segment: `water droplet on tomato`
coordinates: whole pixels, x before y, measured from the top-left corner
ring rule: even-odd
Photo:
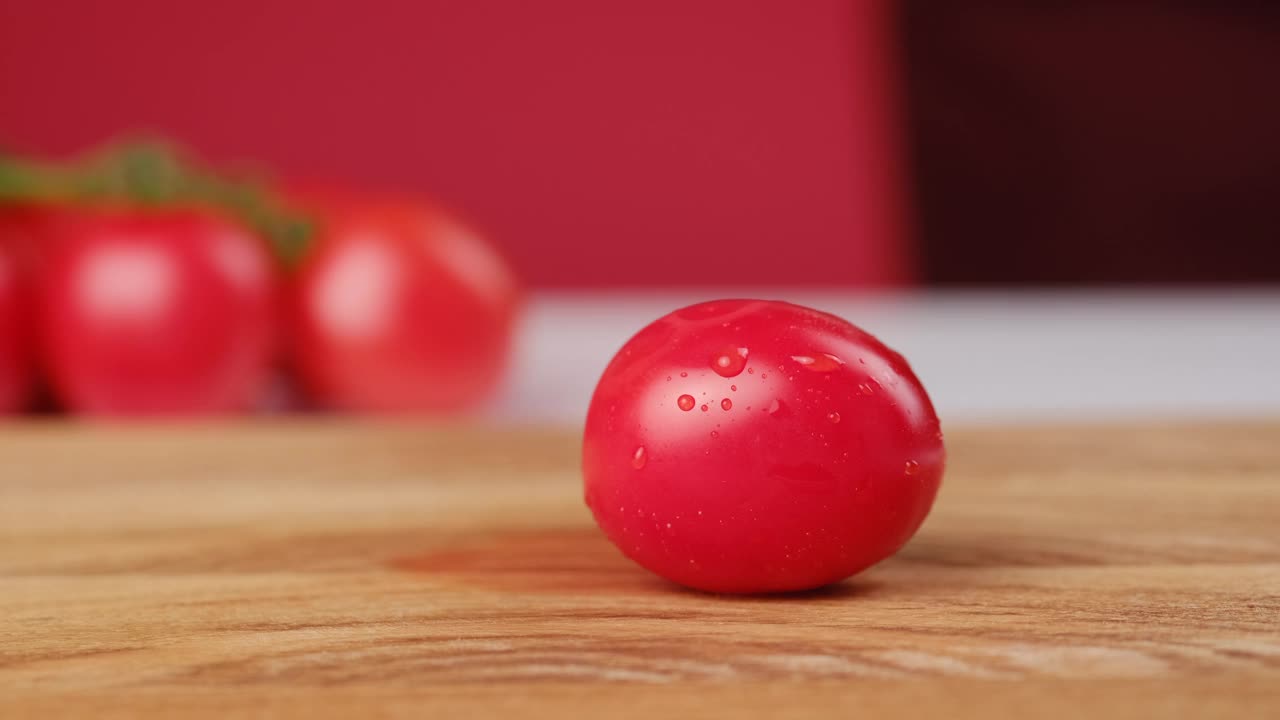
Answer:
[[[905,464],[905,475],[913,475],[919,468],[919,462],[912,460],[908,460]]]
[[[735,377],[743,371],[749,352],[747,347],[734,347],[730,346],[722,349],[713,355],[710,362],[711,367],[715,372],[723,377]]]
[[[714,430],[710,432],[710,437],[714,439],[719,437],[719,432]]]
[[[874,389],[869,384],[863,383],[858,385],[860,392],[865,395],[870,395],[874,393]]]
[[[812,370],[816,373],[829,373],[845,364],[845,361],[827,352],[818,352],[818,355],[792,355],[790,358],[800,364],[801,368],[808,370]]]
[[[706,404],[702,404],[700,408],[702,412],[707,412],[709,408],[710,407]]]
[[[735,385],[731,385],[730,387],[731,391],[736,392],[737,390],[737,386]]]
[[[761,375],[761,379],[763,380],[767,379],[768,376],[767,373],[762,373]]]
[[[779,400],[775,398],[770,403],[766,409],[767,413],[772,416],[778,416],[783,411],[784,407],[783,403]]]
[[[839,413],[834,411],[827,414],[827,418],[831,423],[836,424],[840,423],[841,417]]]
[[[677,402],[678,407],[683,411],[688,411],[692,410],[695,404],[695,399],[690,395],[684,394],[678,397]]]
[[[750,374],[754,374],[754,368],[750,367],[747,368],[747,373]]]
[[[688,376],[687,372],[681,372],[680,375],[680,377],[684,378]]]
[[[641,469],[646,465],[647,459],[645,448],[641,446],[636,449],[632,459],[632,466],[637,470]]]
[[[732,401],[728,398],[723,398],[720,404],[723,410],[727,411],[732,408]]]
[[[666,376],[666,381],[669,382],[673,379],[672,378],[671,376]]]

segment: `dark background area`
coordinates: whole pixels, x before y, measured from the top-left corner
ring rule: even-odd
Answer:
[[[905,3],[903,29],[915,189],[925,279],[939,283],[1064,283],[1252,282],[1280,280],[1280,5],[1273,3],[1120,2],[952,4],[915,0]]]

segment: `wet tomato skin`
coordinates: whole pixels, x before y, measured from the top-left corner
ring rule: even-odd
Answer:
[[[928,514],[940,485],[945,455],[939,422],[927,394],[903,358],[870,335],[834,315],[777,301],[724,300],[699,304],[673,312],[638,332],[617,354],[602,375],[591,402],[585,430],[583,468],[587,503],[605,534],[629,558],[669,580],[706,591],[736,593],[800,591],[838,582],[892,555],[910,539]]]

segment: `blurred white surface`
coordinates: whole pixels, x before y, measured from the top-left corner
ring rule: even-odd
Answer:
[[[929,392],[944,423],[1158,418],[1163,419],[1280,416],[1280,291],[1202,291],[938,292],[876,295],[774,290],[765,292],[543,293],[532,298],[517,343],[514,368],[493,410],[502,421],[581,424],[596,381],[613,354],[634,332],[671,310],[699,301],[728,297],[779,298],[837,314],[864,328],[906,356]]]

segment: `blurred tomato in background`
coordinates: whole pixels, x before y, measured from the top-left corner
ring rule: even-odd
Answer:
[[[254,405],[265,383],[276,344],[277,273],[262,242],[245,229],[204,210],[93,210],[62,224],[40,272],[40,325],[45,366],[60,402],[71,410],[96,414],[200,413],[245,410]]]
[[[0,238],[0,413],[14,412],[23,408],[27,403],[32,384],[29,360],[30,353],[27,314],[29,310],[25,289],[14,255],[10,248]]]
[[[444,209],[424,199],[353,191],[283,189],[264,175],[248,177],[211,168],[172,141],[124,139],[66,160],[0,154],[0,248],[4,250],[2,316],[3,410],[22,409],[39,379],[49,386],[58,407],[77,413],[112,416],[294,410],[310,407],[370,413],[457,413],[479,407],[497,386],[507,364],[520,298],[519,284],[505,260],[481,235]]]
[[[44,202],[4,202],[0,198],[0,246],[10,254],[16,272],[20,273],[30,284],[32,274],[38,271],[42,247],[46,249],[53,236],[57,223],[66,216],[57,204]]]
[[[296,366],[313,398],[326,407],[357,411],[400,412],[457,411],[480,404],[493,391],[506,364],[519,298],[515,276],[497,252],[473,230],[438,208],[417,200],[329,197],[309,202],[319,228],[296,276],[292,346]]]

